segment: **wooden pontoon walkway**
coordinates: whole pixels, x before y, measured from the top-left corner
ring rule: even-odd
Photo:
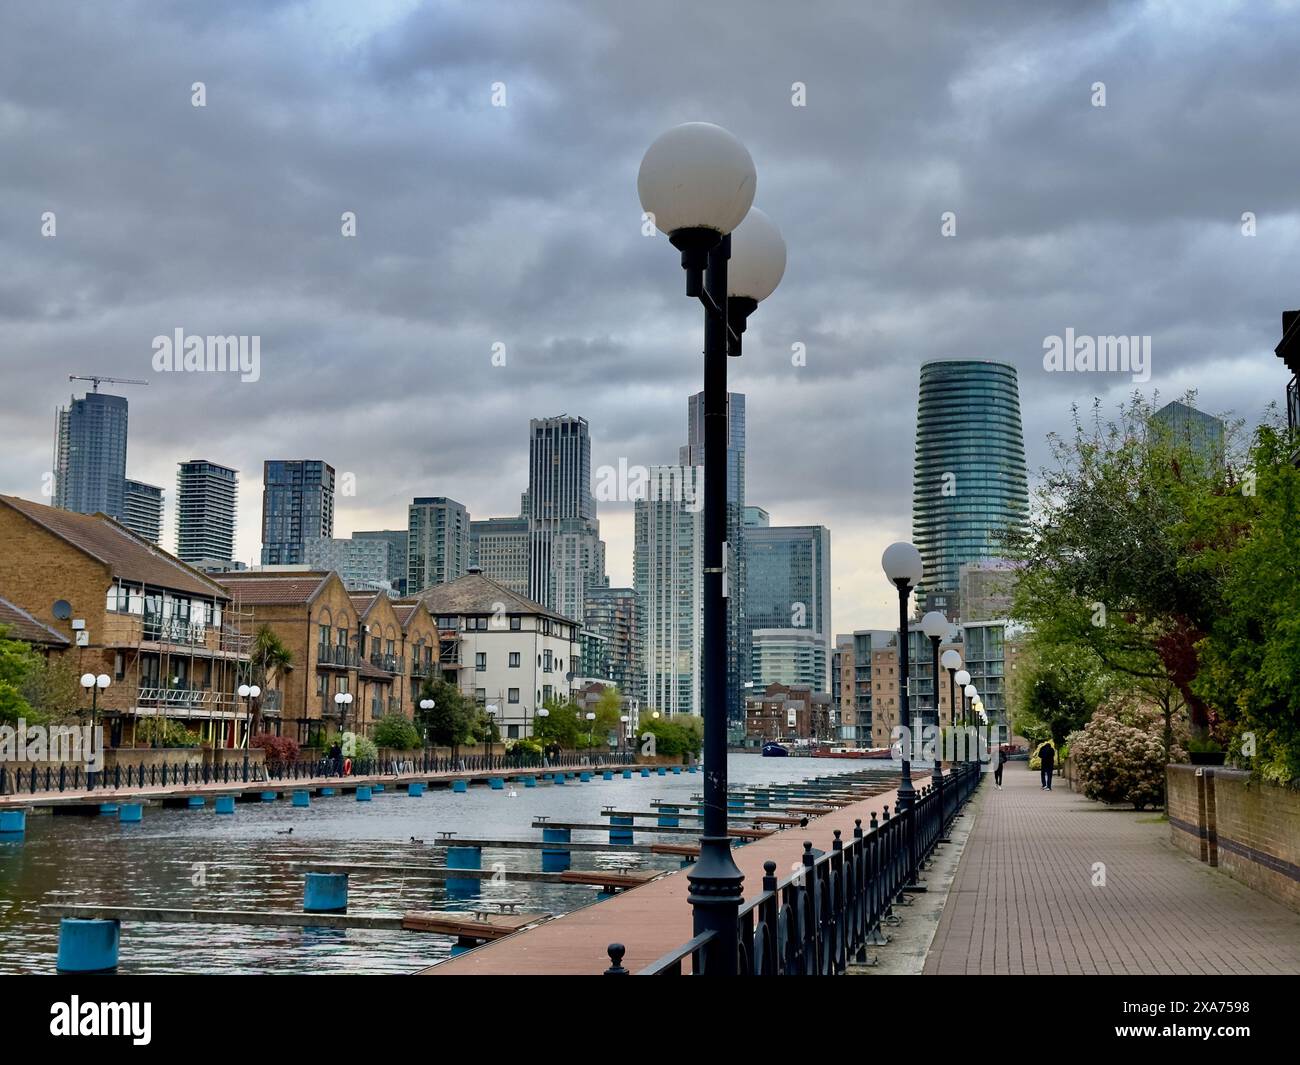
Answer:
[[[419,972],[424,975],[600,975],[609,964],[606,948],[612,941],[625,945],[624,966],[635,973],[693,938],[692,915],[688,898],[687,870],[680,870],[644,885],[480,947]],[[896,801],[895,789],[861,799],[810,821],[806,828],[785,831],[734,849],[735,861],[745,877],[744,888],[748,899],[760,894],[764,861],[774,860],[783,879],[801,862],[805,839],[821,850],[831,850],[836,829],[845,841],[851,840],[855,819],[861,819],[865,830],[869,825],[871,814]],[[918,787],[929,780],[926,774],[913,777]]]

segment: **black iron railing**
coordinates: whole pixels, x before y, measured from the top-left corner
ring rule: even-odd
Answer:
[[[229,784],[340,779],[344,766],[327,757],[303,759],[292,762],[246,763],[237,757],[217,764],[184,761],[173,764],[119,764],[94,772],[79,764],[18,769],[0,765],[0,794],[89,791],[137,787],[184,787],[205,784]],[[437,756],[423,752],[413,752],[410,758],[387,758],[348,762],[349,776],[387,775],[392,776],[465,772],[512,771],[549,768],[611,767],[633,764],[636,759],[632,753],[586,756],[568,753],[548,758],[529,753],[498,755]]]
[[[921,867],[948,830],[957,813],[974,792],[981,776],[979,762],[956,766],[942,779],[919,789],[913,808],[891,814],[887,804],[879,821],[873,811],[867,830],[857,819],[851,840],[846,843],[837,829],[831,852],[818,852],[806,841],[800,869],[778,881],[776,862],[766,861],[761,893],[738,911],[739,969],[740,975],[835,975],[844,973],[849,962],[866,963],[870,945],[884,943],[883,926],[892,917],[892,908],[908,891]],[[641,971],[639,975],[703,975],[719,964],[713,931],[695,937]],[[625,948],[619,943],[608,946],[611,963],[605,975],[631,975],[622,963]]]

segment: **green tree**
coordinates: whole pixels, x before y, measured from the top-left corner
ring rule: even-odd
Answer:
[[[292,666],[293,658],[292,653],[269,625],[263,624],[256,633],[250,647],[247,684],[258,686],[263,693],[269,691],[273,680],[278,682]],[[257,735],[261,729],[261,698],[253,700],[252,711],[251,734]]]
[[[422,686],[416,709],[417,723],[420,728],[426,730],[431,743],[438,746],[458,746],[471,740],[478,712],[477,706],[460,692],[458,688],[441,677],[426,679]],[[435,705],[430,711],[419,709],[418,702],[431,698]]]
[[[1199,561],[1202,569],[1222,576],[1222,605],[1198,648],[1203,666],[1195,680],[1196,694],[1222,709],[1231,732],[1234,754],[1268,781],[1294,785],[1300,782],[1300,588],[1300,471],[1295,464],[1298,442],[1282,425],[1266,423],[1256,430],[1248,470],[1238,490],[1214,495],[1189,523],[1206,549]]]
[[[21,718],[30,725],[45,722],[45,714],[30,703],[25,693],[31,678],[41,667],[41,657],[24,641],[8,638],[8,626],[0,626],[0,723],[14,725]]]
[[[393,748],[407,750],[419,747],[421,743],[421,734],[415,725],[400,713],[392,713],[381,716],[375,724],[373,730],[373,741],[379,747]]]
[[[1024,560],[1012,611],[1047,645],[1084,647],[1090,651],[1107,671],[1154,688],[1169,684],[1189,710],[1194,725],[1202,732],[1212,724],[1212,709],[1194,683],[1199,669],[1197,647],[1223,608],[1221,576],[1205,551],[1207,528],[1196,531],[1188,517],[1203,514],[1205,501],[1232,488],[1239,480],[1231,430],[1223,456],[1209,457],[1153,419],[1153,407],[1136,394],[1121,410],[1119,421],[1104,423],[1095,409],[1091,425],[1085,425],[1076,413],[1071,437],[1050,436],[1053,465],[1043,470],[1036,507],[1024,535],[1009,536],[1009,549]]]

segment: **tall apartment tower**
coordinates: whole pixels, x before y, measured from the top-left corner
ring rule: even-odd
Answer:
[[[128,403],[124,397],[92,392],[58,410],[56,420],[54,506],[87,515],[101,512],[119,521],[124,517],[125,476],[128,420]]]
[[[233,558],[237,507],[238,471],[203,459],[179,463],[176,512],[177,518],[177,556],[184,562],[228,562]]]
[[[747,572],[745,482],[746,478],[746,402],[743,393],[727,393],[727,473],[726,536],[728,547],[726,558],[728,690],[729,694],[728,717],[734,728],[744,729],[744,683],[750,679],[752,649],[749,638],[751,628],[745,620]],[[679,462],[684,467],[705,467],[704,393],[700,392],[688,398],[688,442],[679,451]]]
[[[830,665],[833,653],[831,622],[831,558],[830,531],[823,526],[752,526],[746,529],[747,579],[745,621],[751,646],[763,642],[769,661],[781,662],[781,655],[791,656],[797,648],[799,660],[812,670],[794,682],[811,684],[815,691],[831,691]],[[792,683],[781,676],[769,675],[756,667],[752,673],[753,682],[761,687],[773,682]]]
[[[333,536],[335,469],[323,460],[266,460],[263,469],[262,541],[261,560],[263,565],[301,564],[305,562],[304,545],[310,542]]]
[[[124,504],[121,522],[124,526],[158,546],[162,533],[163,503],[163,488],[128,479],[124,483]]]
[[[589,591],[587,596],[585,628],[603,637],[606,642],[610,668],[609,675],[623,695],[640,701],[644,700],[644,673],[640,666],[639,656],[641,643],[639,614],[637,608],[637,594],[635,588],[605,587]]]
[[[469,539],[470,517],[464,505],[447,497],[416,497],[408,507],[407,590],[412,596],[434,585],[447,583],[467,574],[469,565]]]
[[[650,488],[646,498],[634,502],[634,586],[638,619],[639,667],[644,680],[637,685],[645,708],[669,715],[700,714],[701,654],[703,607],[702,565],[704,512],[683,502],[671,488],[655,489],[689,477],[696,486],[702,483],[702,470],[669,466],[650,467]]]
[[[522,515],[470,521],[470,565],[479,567],[483,574],[516,594],[528,596],[530,583],[529,552],[530,535],[528,518]]]
[[[592,492],[589,424],[582,417],[564,416],[530,420],[529,465],[529,487],[524,499],[529,539],[529,598],[581,624],[584,614],[587,590],[606,586],[604,544],[600,539],[595,501]]]
[[[408,566],[408,538],[409,534],[408,529],[390,530],[356,531],[351,538],[358,541],[382,541],[388,545],[388,580],[399,596],[404,596],[407,592]]]
[[[979,360],[943,360],[924,363],[921,369],[913,489],[913,540],[923,557],[924,575],[917,591],[917,602],[923,609],[944,611],[952,621],[960,618],[959,571],[963,564],[1007,555],[1001,538],[1008,531],[1022,526],[1028,514],[1028,485],[1016,369],[1007,363]]]

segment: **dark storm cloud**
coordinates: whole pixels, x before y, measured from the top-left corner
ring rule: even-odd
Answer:
[[[512,511],[524,486],[527,418],[567,411],[592,421],[595,464],[674,462],[685,433],[685,397],[700,388],[700,321],[664,237],[642,237],[635,179],[642,151],[668,125],[701,117],[729,127],[750,147],[759,171],[757,202],[783,227],[790,258],[784,285],[754,319],[731,384],[749,397],[748,495],[780,521],[824,521],[835,535],[837,626],[888,622],[887,596],[872,582],[880,542],[909,532],[912,433],[918,365],[931,357],[1001,358],[1018,366],[1031,467],[1072,402],[1126,394],[1128,378],[1044,373],[1042,339],[1071,327],[1080,333],[1152,335],[1154,388],[1170,398],[1197,384],[1205,408],[1251,416],[1283,392],[1284,376],[1270,350],[1293,291],[1300,142],[1290,136],[1299,27],[1285,5],[1033,3],[736,3],[145,4],[7,6],[0,15],[0,417],[5,427],[0,489],[34,496],[49,462],[53,406],[67,397],[70,371],[150,378],[150,387],[132,389],[130,473],[171,487],[175,461],[201,454],[244,470],[242,555],[256,550],[257,482],[264,457],[318,454],[357,476],[358,495],[339,506],[344,528],[400,524],[412,494],[452,494],[481,516]],[[260,382],[152,373],[151,338],[177,329],[262,336]],[[615,579],[629,578],[630,543],[610,542]],[[58,238],[40,237],[41,212],[57,212]],[[1258,214],[1259,236],[1241,236],[1242,211]],[[358,236],[340,236],[342,212],[356,211]],[[192,82],[206,83],[208,107],[191,107]],[[1093,82],[1106,82],[1107,107],[1090,106]],[[944,211],[956,213],[957,236],[939,234]],[[807,107],[791,106],[792,83],[806,84]],[[490,105],[498,81],[509,106]]]

